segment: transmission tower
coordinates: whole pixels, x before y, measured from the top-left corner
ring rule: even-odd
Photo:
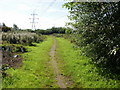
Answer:
[[[40,18],[36,18],[37,13],[36,15],[35,11],[33,11],[32,15],[31,13],[32,18],[29,19],[32,19],[32,23],[31,21],[32,25],[32,30],[36,30],[36,23],[39,23],[35,21],[37,20],[35,19],[39,19]]]

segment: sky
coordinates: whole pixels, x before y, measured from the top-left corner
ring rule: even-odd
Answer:
[[[32,17],[31,13],[32,14],[34,12],[38,15],[35,15],[36,18],[40,18],[35,20],[35,21],[39,23],[36,23],[36,29],[45,29],[53,27],[53,26],[58,27],[64,27],[66,23],[67,22],[69,21],[67,16],[68,14],[68,10],[66,8],[62,8],[62,5],[67,2],[63,1],[65,0],[0,0],[0,23],[3,23],[4,22],[7,26],[12,27],[14,23],[15,24],[20,28],[23,29],[31,29],[32,25],[30,22],[32,22],[32,19],[29,18],[33,18]]]

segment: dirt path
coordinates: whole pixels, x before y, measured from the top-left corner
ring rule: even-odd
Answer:
[[[60,72],[57,61],[56,60],[55,56],[56,44],[56,40],[53,36],[54,42],[54,43],[51,49],[50,53],[51,59],[50,63],[51,63],[54,71],[55,77],[56,75],[57,84],[58,84],[60,88],[66,88],[66,85],[64,83],[64,79]]]

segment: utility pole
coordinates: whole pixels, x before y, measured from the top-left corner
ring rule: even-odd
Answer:
[[[32,23],[32,30],[36,30],[36,23],[39,23],[34,20],[38,19],[40,18],[36,18],[37,13],[36,15],[35,11],[35,9],[31,15],[33,17],[29,19],[32,19],[32,22],[29,23]]]

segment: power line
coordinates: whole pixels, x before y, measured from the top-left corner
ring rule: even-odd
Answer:
[[[53,2],[51,2],[47,9],[47,10],[54,4],[56,0],[53,0]]]
[[[36,15],[34,11],[33,14],[31,14],[33,18],[31,18],[32,20],[31,24],[32,22],[32,29],[35,30],[36,29],[35,24],[38,22],[35,22],[36,17],[35,19],[35,17],[37,14]],[[45,14],[53,5],[56,1],[57,0],[53,0],[48,6],[49,7],[45,8],[43,13],[41,13],[43,14],[39,16],[41,16]],[[57,18],[56,18],[52,20],[59,21],[57,20],[61,19],[67,15],[62,15],[64,16],[61,16]]]
[[[53,0],[49,5],[44,11],[46,11],[51,7],[52,7],[56,0]],[[44,15],[46,13],[44,12],[42,15]]]
[[[40,18],[36,18],[36,14],[37,15],[35,12],[36,8],[31,15],[33,17],[28,19],[32,19],[32,22],[29,23],[32,23],[32,30],[36,30],[36,23],[39,23],[34,20],[38,19]],[[49,5],[44,11],[46,11],[54,4],[56,0],[53,0]],[[42,15],[44,15],[46,13],[44,12]]]

